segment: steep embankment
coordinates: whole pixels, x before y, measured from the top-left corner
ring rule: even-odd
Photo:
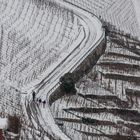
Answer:
[[[110,33],[107,42],[107,48],[105,54],[101,57],[96,66],[92,69],[90,73],[83,78],[77,83],[77,87],[78,91],[77,95],[68,95],[63,97],[55,102],[52,106],[53,114],[57,121],[61,126],[62,130],[74,140],[79,139],[102,139],[117,139],[121,140],[128,139],[140,139],[140,132],[139,128],[140,124],[139,114],[140,106],[139,102],[140,98],[140,86],[139,82],[140,78],[139,76],[140,62],[140,56],[139,52],[140,50],[140,46],[134,40],[127,37],[120,33],[121,32],[116,31],[116,33]]]

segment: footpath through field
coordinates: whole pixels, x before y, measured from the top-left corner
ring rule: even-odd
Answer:
[[[28,94],[25,98],[25,107],[28,115],[32,115],[34,117],[30,117],[30,122],[31,120],[32,124],[37,124],[42,127],[45,132],[50,133],[48,134],[54,137],[52,138],[59,140],[59,139],[64,140],[69,140],[70,138],[64,134],[55,122],[50,109],[49,102],[49,98],[50,96],[59,85],[59,80],[61,76],[68,72],[73,72],[76,67],[87,57],[90,52],[94,50],[103,39],[104,37],[104,30],[102,29],[102,25],[100,21],[94,16],[82,10],[68,4],[62,1],[57,1],[60,5],[74,11],[74,13],[78,16],[81,21],[83,27],[84,33],[84,38],[77,47],[76,45],[74,50],[64,62],[60,64],[60,66],[56,69],[47,77],[41,80],[44,82],[40,82],[37,86],[33,87],[29,92],[28,90]],[[37,93],[36,98],[41,99],[42,101],[46,100],[45,109],[43,106],[33,102],[32,99],[32,90],[36,91]]]

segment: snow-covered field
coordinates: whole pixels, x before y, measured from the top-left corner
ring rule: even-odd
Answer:
[[[0,118],[0,129],[6,129],[8,125],[8,122],[6,118]]]
[[[0,84],[0,101],[1,105],[0,109],[2,118],[8,115],[16,115],[22,118],[23,124],[23,128],[21,132],[21,138],[27,136],[27,139],[33,137],[34,133],[38,133],[42,131],[44,130],[40,129],[31,131],[34,125],[30,123],[30,111],[28,115],[23,111],[27,110],[22,105],[26,92],[23,93],[35,85],[48,75],[58,66],[60,62],[64,60],[75,47],[77,43],[78,45],[84,38],[84,32],[82,23],[80,18],[71,11],[64,8],[53,2],[49,1],[45,1],[19,0],[7,0],[5,1],[1,0],[0,3],[1,8],[0,9],[0,38],[1,42],[0,61],[1,61],[0,74],[1,79]],[[28,135],[29,132],[33,134]],[[39,132],[33,132],[38,130]],[[46,135],[44,134],[44,140]]]
[[[115,26],[119,29],[127,33],[130,33],[131,35],[139,37],[140,35],[140,23],[139,21],[140,17],[139,10],[139,0],[63,0],[63,1],[71,3],[85,10],[90,12],[103,19],[107,22],[109,22]],[[137,13],[139,14],[136,14]]]
[[[139,139],[140,135],[139,127],[140,121],[139,116],[140,118],[139,110],[140,112],[140,85],[138,81],[140,80],[139,74],[140,59],[139,53],[139,46],[136,47],[136,51],[134,51],[134,48],[130,49],[129,46],[123,46],[112,41],[109,39],[113,36],[109,36],[107,40],[107,46],[105,54],[102,56],[96,65],[91,71],[91,72],[84,77],[76,84],[79,94],[75,95],[67,95],[53,103],[52,108],[55,120],[59,124],[63,124],[61,129],[74,140],[81,139],[92,140],[117,139],[121,140],[130,138],[134,138]],[[86,124],[82,121],[82,117],[92,119],[92,123]],[[123,39],[125,38],[120,35]],[[116,38],[118,37],[116,34]]]
[[[20,134],[20,139],[25,137],[28,139],[38,139],[39,137],[37,133],[41,134],[45,140],[51,137],[59,138],[64,139],[68,138],[63,134],[55,124],[51,115],[49,108],[47,110],[43,110],[36,105],[32,102],[30,96],[25,95],[31,92],[35,85],[45,80],[45,86],[49,83],[48,87],[51,88],[59,79],[65,72],[75,68],[71,66],[79,64],[80,58],[84,56],[79,53],[85,54],[96,42],[100,43],[99,39],[102,34],[101,24],[96,18],[81,12],[77,11],[76,14],[72,11],[76,9],[69,10],[70,6],[67,10],[68,5],[59,6],[63,4],[49,1],[31,1],[23,0],[3,1],[1,0],[1,9],[0,13],[1,15],[0,19],[1,51],[0,57],[1,63],[0,75],[1,79],[1,94],[2,101],[1,111],[3,116],[12,115],[17,115],[21,118],[23,125]],[[46,100],[48,88],[43,89],[43,95],[42,100]],[[51,80],[47,81],[49,76]],[[38,90],[42,90],[39,86]],[[75,60],[72,59],[76,56]],[[68,66],[67,63],[71,63]],[[14,109],[11,111],[11,107]],[[46,115],[44,111],[48,114]],[[40,95],[37,96],[40,98]],[[64,59],[68,57],[68,59]],[[61,63],[63,64],[61,67]],[[3,94],[6,96],[2,96]]]
[[[80,22],[76,16],[72,12],[58,6],[53,3],[51,8],[48,3],[38,6],[36,6],[40,4],[30,1],[26,1],[28,0],[22,1],[15,0],[13,1],[6,1],[2,2],[1,6],[8,5],[1,13],[1,38],[2,42],[1,55],[1,63],[3,64],[1,68],[1,79],[5,80],[9,80],[9,81],[14,83],[18,88],[29,85],[33,81],[34,83],[37,79],[41,78],[44,72],[49,74],[52,70],[54,68],[59,64],[59,62],[63,60],[73,48],[69,46],[75,43],[77,39],[82,40],[83,38],[82,30],[82,26],[80,26]],[[82,35],[78,38],[80,33]]]
[[[140,7],[140,1],[138,0],[132,0],[134,7],[136,15],[139,25],[140,27],[140,9],[139,11]]]
[[[65,96],[58,100],[51,106],[51,110],[48,102],[49,97],[59,84],[59,78],[67,72],[72,71],[85,59],[88,54],[88,50],[94,49],[104,37],[104,33],[101,22],[96,17],[96,16],[115,26],[119,30],[129,33],[134,36],[139,37],[140,33],[140,25],[139,0],[59,0],[0,0],[0,117],[4,118],[10,115],[18,115],[22,121],[22,126],[19,138],[22,140],[28,139],[41,140],[56,140],[61,139],[66,140],[70,139],[77,140],[96,140],[115,138],[114,136],[119,134],[121,139],[133,136],[137,137],[140,136],[139,125],[139,111],[140,107],[139,100],[140,87],[138,82],[140,79],[139,67],[140,63],[139,51],[140,47],[137,45],[135,49],[136,53],[127,46],[125,47],[111,41],[109,36],[106,52],[89,74],[84,77],[76,84],[79,94],[71,96]],[[40,103],[32,101],[32,89],[37,93],[36,97],[46,102],[45,107]],[[95,122],[91,124],[85,124],[81,121],[81,117],[90,118]],[[2,122],[0,127],[3,127]],[[120,37],[126,40],[126,38]]]

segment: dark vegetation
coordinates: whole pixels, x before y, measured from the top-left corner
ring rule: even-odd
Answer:
[[[65,75],[60,78],[60,88],[62,92],[69,93],[76,93],[75,83],[75,79],[73,74],[71,73],[66,73]]]
[[[21,123],[19,117],[15,116],[9,116],[8,119],[8,131],[10,132],[14,132],[12,133],[18,134],[20,130],[21,127]]]

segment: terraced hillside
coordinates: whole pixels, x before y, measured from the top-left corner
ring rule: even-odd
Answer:
[[[79,35],[82,31],[82,27],[80,26],[80,22],[76,16],[72,12],[60,7],[54,3],[48,2],[50,1],[40,3],[39,1],[25,0],[26,1],[20,0],[7,1],[1,1],[1,6],[4,8],[1,12],[1,23],[0,21],[1,29],[1,73],[1,78],[9,80],[11,82],[15,83],[17,87],[22,87],[30,83],[43,75],[44,72],[49,72],[73,49],[71,44],[78,39]],[[83,36],[80,36],[81,40]]]
[[[77,6],[91,13],[92,13],[101,18],[107,22],[109,22],[115,26],[119,29],[127,33],[129,33],[134,36],[139,36],[140,34],[140,27],[136,14],[136,10],[134,5],[133,0],[62,0],[64,1]]]
[[[140,46],[139,41],[131,37],[130,32],[134,37],[139,35],[139,28],[131,0],[126,1],[124,0],[104,0],[100,1],[94,0],[62,0],[56,3],[55,0],[0,0],[0,113],[0,117],[5,117],[16,114],[21,120],[22,126],[17,139],[26,140],[24,139],[45,140],[54,140],[67,139],[77,140],[114,139],[118,140],[136,139],[140,139],[140,116],[139,111],[140,107],[139,98],[140,89],[139,84],[140,76],[139,78]],[[94,50],[102,39],[104,42],[104,31],[100,22],[96,17],[97,16],[102,20],[110,23],[116,26],[117,31],[110,32],[107,38],[107,48],[105,53],[100,59],[96,65],[89,74],[85,75],[76,85],[78,91],[76,95],[66,95],[53,103],[50,111],[49,104],[49,99],[52,88],[58,82],[61,75],[77,66],[81,62],[79,59],[85,59],[84,53],[88,54],[91,49]],[[32,101],[32,90],[36,92],[36,100]],[[67,4],[71,5],[75,11],[68,9]],[[44,106],[42,101],[46,101]],[[78,7],[83,9],[76,9]],[[60,63],[64,61],[66,63]]]
[[[107,48],[105,53],[93,68],[89,74],[84,76],[76,85],[77,89],[77,95],[66,95],[53,103],[52,108],[55,120],[63,131],[68,135],[74,140],[80,139],[81,140],[93,140],[97,139],[99,140],[112,139],[121,140],[136,139],[140,139],[140,128],[139,130],[140,122],[140,95],[140,86],[139,82],[140,78],[139,76],[140,60],[140,53],[139,55],[140,46],[132,39],[123,35],[117,31],[108,34],[110,35],[107,38]]]
[[[64,60],[75,47],[75,46],[83,40],[84,36],[84,31],[82,23],[80,18],[76,15],[72,11],[60,6],[53,1],[45,0],[40,1],[38,0],[0,0],[0,98],[1,98],[0,102],[1,108],[0,106],[1,117],[5,117],[16,114],[22,119],[23,126],[20,133],[20,139],[50,139],[54,139],[46,132],[44,132],[43,128],[35,123],[29,122],[32,117],[31,112],[26,113],[25,109],[22,105],[24,98],[27,93],[21,91],[28,91],[29,88],[37,84],[40,80],[48,75],[60,62]]]

